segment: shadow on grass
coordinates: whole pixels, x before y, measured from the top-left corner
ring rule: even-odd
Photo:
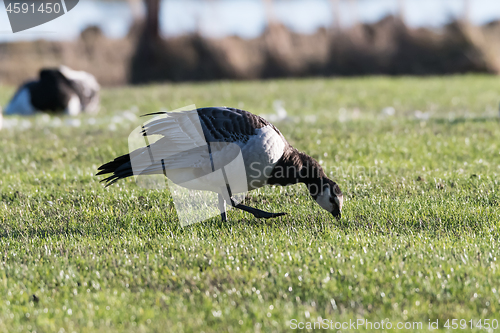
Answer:
[[[64,227],[62,228],[41,228],[15,229],[7,230],[3,229],[0,233],[0,239],[10,239],[17,240],[21,239],[26,240],[30,240],[38,238],[40,239],[51,238],[55,236],[84,236],[89,234],[81,228],[73,227]],[[98,231],[92,234],[96,235],[102,235],[102,233]]]
[[[467,123],[477,123],[496,122],[500,122],[500,119],[495,117],[460,117],[458,118],[449,119],[447,118],[441,118],[431,119],[428,121],[438,124],[448,124],[453,125]]]
[[[376,219],[371,216],[362,214],[355,214],[355,215],[332,222],[334,226],[346,232],[368,232],[373,234],[397,236],[413,236],[416,234],[429,234],[437,237],[444,236],[458,238],[465,236],[478,235],[489,235],[494,227],[494,223],[490,223],[478,222],[477,217],[473,216],[466,218],[452,218],[444,216],[429,216],[423,215],[417,218],[403,220],[396,218],[386,218]]]

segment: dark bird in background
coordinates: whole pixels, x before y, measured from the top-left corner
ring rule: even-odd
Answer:
[[[142,132],[144,136],[160,136],[158,140],[101,166],[97,175],[111,174],[104,181],[108,186],[121,179],[136,175],[164,174],[172,182],[185,188],[216,192],[219,196],[219,207],[222,219],[226,220],[226,203],[252,214],[258,218],[271,218],[283,215],[285,213],[270,213],[237,203],[233,198],[233,194],[257,189],[266,185],[278,185],[285,186],[298,183],[304,183],[315,201],[336,218],[340,218],[343,201],[343,195],[338,185],[327,177],[319,163],[311,157],[291,146],[276,127],[263,118],[246,111],[224,107],[208,107],[186,112],[166,112],[154,113],[161,116],[145,124]],[[240,152],[243,160],[240,165],[233,164]]]
[[[75,116],[82,112],[95,113],[99,110],[99,93],[100,87],[93,75],[83,71],[75,71],[63,65],[58,68],[45,68],[40,70],[39,79],[35,81],[30,81],[22,85],[9,103],[5,108],[4,115],[31,115],[38,111],[49,112],[62,112],[69,115]]]

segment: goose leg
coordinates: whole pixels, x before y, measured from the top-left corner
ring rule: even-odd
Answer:
[[[226,201],[223,196],[224,195],[218,194],[218,204],[222,221],[223,222],[227,221],[226,206]]]
[[[239,209],[247,212],[252,214],[257,218],[265,218],[265,219],[278,217],[281,216],[286,215],[286,213],[272,213],[261,210],[247,206],[240,204],[235,204],[231,199],[232,203],[232,206]]]
[[[233,199],[234,198],[230,197],[230,202],[231,206],[252,214],[254,217],[259,218],[265,218],[265,219],[278,217],[281,216],[286,215],[286,213],[272,213],[268,212],[258,209],[254,208],[241,204],[236,204]]]
[[[231,206],[252,214],[257,218],[265,218],[265,219],[278,217],[281,216],[286,215],[286,213],[272,213],[268,212],[241,204],[236,204],[232,197],[232,193],[230,187],[226,181],[226,189],[221,188],[221,193],[219,193],[219,208],[221,207],[220,204],[221,200],[225,202],[229,202]],[[225,222],[225,212],[222,218]],[[221,210],[221,217],[222,215],[222,208]]]

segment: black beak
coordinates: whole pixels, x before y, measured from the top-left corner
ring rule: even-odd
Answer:
[[[341,211],[339,210],[335,210],[337,211],[332,212],[332,215],[338,220],[342,219],[341,218]]]

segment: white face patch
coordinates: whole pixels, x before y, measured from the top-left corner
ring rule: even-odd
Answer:
[[[321,207],[329,212],[332,212],[334,208],[334,204],[330,201],[331,194],[330,193],[330,189],[327,187],[316,199],[317,202]]]
[[[339,197],[336,196],[334,199],[336,203],[339,208],[340,211],[342,211],[343,200],[343,196]]]

